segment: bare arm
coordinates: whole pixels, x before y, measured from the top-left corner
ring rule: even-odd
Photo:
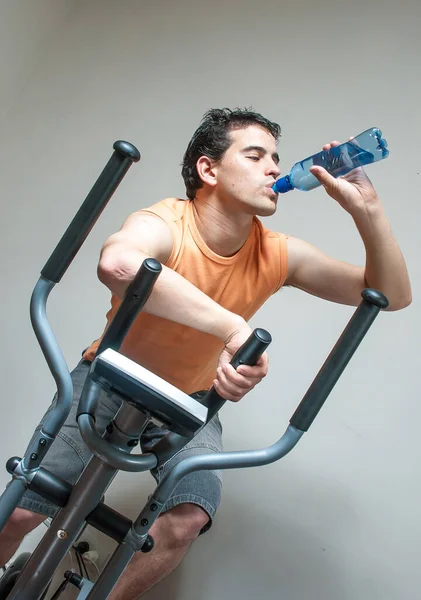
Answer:
[[[398,248],[394,248],[393,239],[389,240],[390,247],[383,247],[381,239],[376,242],[371,232],[370,239],[366,246],[366,267],[359,266],[337,260],[329,256],[316,247],[302,240],[289,236],[287,242],[288,246],[289,266],[286,284],[303,290],[311,294],[327,300],[348,305],[357,306],[361,301],[361,292],[363,288],[369,287],[382,291],[389,299],[389,311],[398,310],[407,306],[411,302],[411,297],[405,264]],[[379,237],[383,238],[383,230],[380,226],[381,231]]]
[[[365,281],[365,273],[364,268],[336,260],[332,258],[313,245],[289,235],[287,240],[288,250],[288,275],[286,284],[303,290],[318,297],[334,302],[355,306],[361,301],[361,291],[364,287],[368,287]]]
[[[353,218],[366,250],[366,261],[365,268],[336,260],[328,256],[310,244],[292,237],[288,239],[289,261],[289,275],[286,283],[328,300],[356,306],[361,300],[361,290],[365,287],[374,288],[384,293],[389,298],[389,311],[402,309],[410,304],[412,299],[411,288],[405,261],[376,192],[363,169],[359,168],[352,171],[344,177],[336,179],[331,176],[321,167],[312,167],[311,171],[325,187],[327,193],[343,207]],[[333,142],[324,147],[325,151],[339,142]]]
[[[152,257],[165,264],[172,252],[173,242],[171,231],[166,223],[155,215],[138,212],[130,215],[123,225],[120,231],[108,238],[102,249],[98,269],[98,278],[121,300],[128,286],[133,279],[144,259]],[[158,278],[151,295],[143,310],[156,316],[162,317],[216,336],[224,342],[245,322],[242,318],[222,307],[183,277],[171,269],[164,266]]]

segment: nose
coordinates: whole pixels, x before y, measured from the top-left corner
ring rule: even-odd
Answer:
[[[268,168],[268,172],[267,170],[268,175],[270,175],[274,177],[274,179],[277,179],[281,173],[281,170],[278,164],[273,160],[271,160],[269,165]]]

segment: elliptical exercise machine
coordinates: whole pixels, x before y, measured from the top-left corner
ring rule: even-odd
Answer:
[[[15,457],[9,459],[6,466],[12,477],[0,499],[0,531],[4,527],[26,490],[31,489],[55,504],[59,510],[34,552],[19,556],[0,579],[0,600],[39,600],[44,598],[54,574],[84,528],[88,524],[114,539],[118,544],[95,584],[84,577],[73,577],[72,581],[79,589],[78,600],[105,600],[136,551],[148,552],[153,549],[153,539],[148,532],[175,488],[185,475],[201,469],[213,470],[263,466],[281,459],[294,447],[313,422],[331,391],[381,309],[388,308],[388,299],[375,289],[362,290],[362,300],[292,417],[285,432],[278,441],[263,449],[209,454],[187,458],[178,464],[157,486],[136,519],[132,521],[109,507],[103,502],[104,494],[119,470],[141,472],[162,465],[194,437],[226,403],[212,387],[205,395],[188,395],[121,354],[119,349],[135,318],[144,305],[162,268],[159,262],[152,258],[145,259],[129,288],[97,351],[85,383],[79,403],[77,420],[83,439],[94,455],[74,486],[57,477],[42,467],[42,461],[69,414],[72,402],[73,388],[69,370],[46,317],[46,305],[50,292],[60,280],[131,165],[141,159],[138,150],[128,142],[116,141],[113,154],[41,272],[31,298],[31,319],[34,330],[57,387],[57,403],[48,415],[41,430],[37,432],[23,458]],[[270,334],[262,329],[256,329],[232,359],[231,364],[236,368],[241,364],[254,364],[272,341]],[[95,414],[101,389],[117,393],[124,401],[102,437],[95,428]],[[151,418],[161,422],[170,432],[147,453],[130,454]]]

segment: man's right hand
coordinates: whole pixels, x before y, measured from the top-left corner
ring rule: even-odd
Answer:
[[[236,402],[242,399],[244,395],[254,388],[266,375],[268,371],[268,355],[265,351],[254,366],[240,365],[236,371],[229,363],[240,346],[242,346],[252,333],[251,329],[245,321],[236,330],[232,332],[225,342],[225,346],[220,355],[218,365],[216,377],[213,383],[215,389],[222,398]]]

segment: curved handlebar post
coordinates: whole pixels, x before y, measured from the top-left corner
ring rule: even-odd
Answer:
[[[162,479],[149,499],[146,505],[135,522],[135,530],[140,535],[145,535],[180,481],[187,475],[199,470],[219,470],[256,467],[270,464],[286,456],[295,446],[304,433],[289,426],[282,437],[273,445],[263,449],[205,454],[185,458],[173,467]]]
[[[361,294],[363,299],[334,347],[290,420],[290,424],[298,430],[307,431],[313,422],[333,388],[380,311],[386,309],[389,303],[386,297],[378,291],[370,289],[364,289]]]
[[[139,162],[141,153],[130,142],[118,141],[113,144],[114,152],[80,208],[42,270],[41,275],[46,279],[55,283],[59,282],[87,237],[89,233],[133,162]]]
[[[116,447],[106,439],[99,434],[95,426],[95,412],[98,404],[101,387],[88,375],[84,385],[78,409],[77,420],[81,435],[88,448],[100,459],[115,469],[133,472],[139,472],[152,469],[157,465],[157,460],[154,454],[149,453],[137,455],[132,455],[128,452]],[[133,409],[136,415],[141,415],[136,409]]]
[[[147,453],[138,455],[132,455],[115,447],[100,436],[96,430],[92,416],[87,414],[83,414],[78,417],[78,422],[82,438],[93,453],[105,463],[114,469],[130,472],[141,472],[155,468],[157,465],[157,460],[155,455],[151,453]]]

